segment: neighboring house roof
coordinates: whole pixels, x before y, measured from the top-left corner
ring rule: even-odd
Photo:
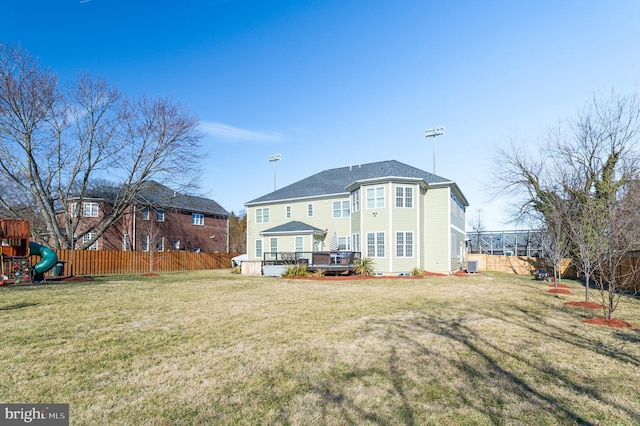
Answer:
[[[299,221],[292,221],[263,231],[262,230],[261,234],[274,233],[321,233],[326,234],[326,231],[321,229]]]
[[[378,179],[387,177],[419,179],[428,184],[454,184],[451,180],[433,174],[394,160],[363,164],[326,170],[265,195],[246,203],[246,205],[257,203],[289,199],[303,198],[333,194],[339,194],[347,192],[347,188],[355,182]]]
[[[165,208],[180,209],[178,210],[229,217],[230,213],[213,200],[197,196],[187,195],[179,193],[168,187],[154,181],[146,183],[136,198],[136,202],[149,205]],[[107,201],[115,200],[120,192],[120,188],[105,186],[101,186],[86,192],[85,199],[101,199]]]

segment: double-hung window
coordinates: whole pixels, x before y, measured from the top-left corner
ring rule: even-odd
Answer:
[[[160,222],[164,222],[165,218],[165,213],[164,209],[156,209],[156,221]]]
[[[255,220],[257,224],[262,223],[269,223],[270,219],[270,209],[268,208],[258,208],[257,210],[256,208],[256,213]]]
[[[98,203],[92,202],[84,202],[83,205],[83,216],[86,217],[98,217]]]
[[[375,188],[367,188],[366,197],[367,209],[378,208],[384,208],[384,187],[377,187]]]
[[[385,257],[385,236],[384,232],[379,232],[375,233],[371,232],[367,234],[367,257]]]
[[[413,187],[405,187],[397,186],[396,189],[396,207],[401,208],[413,208]]]
[[[333,204],[333,218],[345,218],[350,216],[350,202],[347,200],[343,201],[334,201]]]
[[[83,245],[86,244],[94,238],[97,234],[92,232],[88,232],[82,236],[82,239]],[[86,249],[88,250],[96,250],[98,249],[97,240]]]
[[[360,191],[359,189],[354,191],[351,195],[352,211],[355,212],[359,211],[360,205]]]
[[[413,257],[413,232],[396,232],[396,257]]]
[[[204,214],[196,213],[192,213],[192,224],[201,226],[204,225]]]

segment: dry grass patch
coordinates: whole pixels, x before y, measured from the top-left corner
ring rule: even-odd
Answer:
[[[203,271],[146,277],[111,277],[89,282],[0,289],[1,346],[0,382],[5,402],[33,402],[70,403],[73,424],[189,425],[198,424],[523,424],[633,424],[640,415],[640,399],[635,388],[640,381],[640,339],[637,330],[593,326],[580,322],[594,312],[563,305],[567,298],[581,299],[581,286],[571,283],[573,296],[546,294],[547,287],[523,277],[485,274],[466,277],[431,277],[417,280],[313,281],[238,276],[227,271]],[[616,313],[627,322],[640,323],[640,301],[628,297]]]

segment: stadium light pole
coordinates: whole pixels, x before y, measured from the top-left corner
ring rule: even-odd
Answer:
[[[281,160],[281,154],[272,154],[274,155],[269,155],[269,161],[273,163],[274,165],[274,192],[276,189],[276,162],[280,160]]]
[[[425,132],[425,137],[427,138],[432,137],[433,139],[433,173],[435,176],[436,172],[436,146],[435,139],[437,136],[444,135],[444,132],[445,128],[443,127],[435,127],[437,128],[426,129]]]

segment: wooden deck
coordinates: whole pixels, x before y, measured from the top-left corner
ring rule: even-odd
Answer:
[[[263,254],[263,265],[306,265],[307,272],[314,272],[323,271],[327,275],[346,275],[353,274],[355,270],[354,260],[360,257],[360,252],[346,251],[336,251],[332,252],[323,251],[319,252],[268,252]]]

